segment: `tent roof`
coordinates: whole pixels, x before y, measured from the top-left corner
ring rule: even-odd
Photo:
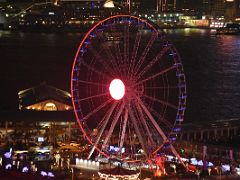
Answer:
[[[117,167],[109,169],[106,169],[100,170],[100,173],[108,175],[134,175],[138,173],[137,171],[131,170],[126,169],[119,166],[117,166]]]

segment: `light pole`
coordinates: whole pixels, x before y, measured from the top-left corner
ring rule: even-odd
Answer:
[[[140,164],[140,180],[143,178],[141,178],[142,176],[141,177],[142,171],[142,161]]]
[[[74,168],[71,168],[72,176],[72,178],[70,179],[74,180]]]
[[[130,14],[131,12],[131,0],[127,0],[128,13]]]

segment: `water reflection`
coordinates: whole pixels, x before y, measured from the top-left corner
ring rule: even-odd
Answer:
[[[206,121],[227,118],[238,118],[240,114],[240,65],[239,61],[240,53],[240,36],[217,36],[214,31],[203,29],[170,29],[164,30],[177,48],[182,58],[187,79],[188,91],[188,105],[186,115],[186,121]],[[13,96],[1,97],[1,101],[11,107],[14,101],[14,107],[17,107],[16,95],[18,90],[34,86],[45,80],[50,84],[69,91],[70,85],[70,76],[73,59],[78,46],[83,36],[81,33],[58,34],[38,33],[20,33],[16,32],[0,31],[1,63],[0,80],[3,86],[2,93],[9,94],[10,92]]]
[[[240,65],[239,61],[240,53],[240,36],[215,36],[214,31],[206,30],[193,30],[189,29],[187,33],[183,30],[177,30],[169,35],[171,39],[175,42],[182,57],[188,81],[188,102],[187,119],[196,121],[213,120],[226,118],[239,117],[240,113],[238,103],[240,99],[239,93],[240,87],[240,78],[239,74]]]

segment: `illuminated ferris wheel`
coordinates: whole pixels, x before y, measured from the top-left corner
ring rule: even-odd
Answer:
[[[80,44],[73,64],[71,80],[71,89],[73,105],[78,124],[84,135],[91,145],[91,149],[89,155],[89,159],[95,151],[109,158],[132,159],[139,157],[150,158],[165,148],[169,148],[177,157],[178,155],[172,144],[181,129],[181,124],[184,118],[184,114],[186,106],[186,86],[184,73],[180,58],[175,48],[153,24],[140,18],[128,15],[116,15],[103,20],[94,26],[85,36]]]

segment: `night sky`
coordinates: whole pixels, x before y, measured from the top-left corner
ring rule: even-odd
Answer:
[[[21,90],[36,86],[43,82],[47,82],[48,84],[67,91],[70,92],[70,79],[72,63],[79,44],[82,38],[83,34],[67,34],[35,33],[28,33],[1,31],[0,34],[0,47],[1,55],[0,78],[1,84],[0,109],[14,109],[18,108],[18,97],[17,93]]]

